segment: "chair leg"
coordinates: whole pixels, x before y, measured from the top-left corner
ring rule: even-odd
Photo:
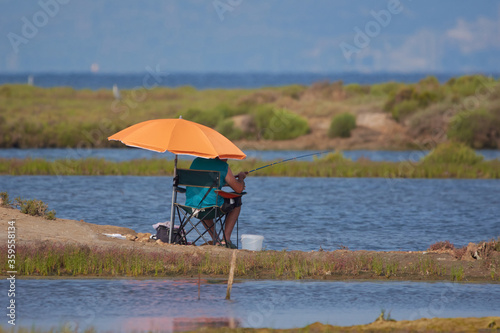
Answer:
[[[193,227],[187,231],[186,232],[186,236],[194,229],[198,234],[200,236],[194,240],[193,243],[194,245],[200,238],[203,239],[207,244],[208,242],[204,236],[208,231],[209,230],[206,230],[202,233],[201,234],[197,228],[197,227],[201,222],[201,221],[195,224],[191,221],[193,214],[191,214],[183,213],[183,218],[180,217],[181,212],[179,208],[177,206],[177,211],[179,216],[180,226],[181,229],[185,229],[188,223]],[[187,242],[187,238],[186,237],[186,242]]]

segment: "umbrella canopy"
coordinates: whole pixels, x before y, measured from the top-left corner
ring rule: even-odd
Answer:
[[[113,140],[120,141],[128,146],[137,147],[158,152],[163,152],[168,151],[175,154],[196,156],[207,158],[214,158],[243,159],[247,156],[240,149],[224,136],[216,131],[206,126],[183,119],[157,119],[139,123],[129,127],[109,137],[108,140]]]

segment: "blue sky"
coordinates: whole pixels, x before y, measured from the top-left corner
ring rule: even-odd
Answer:
[[[93,63],[94,71],[113,73],[144,72],[147,67],[158,68],[163,72],[371,72],[389,71],[402,72],[480,72],[498,73],[500,68],[500,1],[440,0],[362,0],[356,1],[314,0],[144,0],[42,0],[38,1],[0,0],[0,72],[90,72]]]

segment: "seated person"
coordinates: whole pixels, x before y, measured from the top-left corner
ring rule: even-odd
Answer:
[[[227,214],[225,222],[224,237],[220,244],[232,248],[236,248],[236,246],[230,242],[231,235],[241,210],[241,197],[233,199],[225,199],[219,196],[215,192],[215,188],[211,190],[209,194],[205,196],[208,189],[188,186],[186,193],[186,205],[199,208],[212,206],[216,205],[221,207],[222,211]],[[195,170],[200,170],[219,171],[221,179],[219,190],[226,184],[230,186],[235,192],[240,193],[245,189],[245,184],[244,180],[248,172],[241,172],[235,177],[227,163],[227,159],[207,159],[198,157],[191,164],[190,169]],[[216,241],[216,235],[214,231],[214,222],[211,220],[202,220],[203,224],[210,234],[214,242]]]

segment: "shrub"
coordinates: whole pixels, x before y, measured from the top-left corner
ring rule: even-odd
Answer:
[[[244,135],[242,131],[234,127],[233,121],[228,118],[238,115],[246,113],[249,111],[247,107],[243,106],[232,108],[226,105],[219,105],[214,108],[209,110],[191,109],[178,114],[177,116],[182,116],[182,118],[188,120],[213,128],[231,140],[241,139]]]
[[[424,108],[437,101],[440,99],[437,93],[436,92],[428,91],[422,91],[422,92],[414,94],[413,98],[417,101],[419,106],[423,108]]]
[[[432,244],[429,248],[430,251],[449,250],[454,250],[455,248],[454,244],[450,243],[447,239],[447,241],[442,241]]]
[[[224,119],[218,126],[217,124],[216,130],[220,133],[225,136],[230,140],[238,140],[242,138],[243,136],[243,132],[239,129],[234,127],[234,123],[233,120],[229,119]]]
[[[45,218],[50,220],[54,220],[56,214],[55,210],[47,211],[48,207],[43,201],[34,199],[30,200],[24,200],[19,197],[15,199],[15,205],[19,207],[22,213],[34,216],[41,216]]]
[[[370,94],[374,96],[382,96],[391,94],[396,92],[401,85],[400,83],[392,82],[389,82],[385,83],[375,84],[370,87]]]
[[[439,103],[431,106],[423,110],[419,110],[411,115],[406,120],[409,125],[409,130],[408,134],[412,137],[417,137],[421,135],[436,136],[436,129],[446,128],[447,124],[444,116],[449,109],[449,104],[445,103]]]
[[[356,119],[354,115],[350,113],[342,113],[335,116],[332,120],[328,132],[328,136],[332,138],[339,137],[344,137],[342,138],[350,137],[352,128],[353,130],[356,126]]]
[[[370,94],[370,91],[371,89],[369,85],[351,84],[344,86],[344,90],[349,94],[347,95],[361,95]]]
[[[404,118],[414,113],[418,108],[418,102],[414,100],[406,100],[402,102],[393,107],[392,111],[392,115],[395,120],[399,120]]]
[[[477,154],[474,150],[467,146],[461,143],[453,142],[448,142],[439,145],[425,157],[424,156],[423,163],[433,163],[456,164],[473,165],[483,161],[483,156]]]
[[[384,110],[389,111],[387,112],[392,112],[392,110],[395,106],[397,104],[407,100],[411,100],[414,93],[415,93],[415,89],[412,87],[405,86],[396,91],[397,92],[394,91],[389,94],[389,98],[388,99],[384,105]]]
[[[315,96],[325,99],[329,99],[340,100],[345,97],[345,92],[343,88],[343,82],[342,80],[330,83],[329,81],[319,81],[314,83],[308,88],[308,92]]]
[[[418,82],[418,86],[423,88],[426,89],[438,89],[440,86],[439,80],[434,76],[427,76],[426,78],[422,79]]]
[[[258,90],[248,95],[244,96],[237,101],[237,104],[244,107],[249,107],[261,105],[275,102],[279,98],[279,93],[274,90]]]
[[[500,114],[498,115],[491,113],[484,109],[479,109],[472,111],[464,111],[453,117],[447,132],[449,138],[462,142],[470,146],[478,149],[483,148],[497,148],[500,137]]]
[[[494,245],[495,243],[494,249],[495,251],[500,252],[500,237],[498,237],[497,241],[494,241],[493,239]]]
[[[225,118],[232,117],[238,115],[245,114],[250,112],[250,108],[249,107],[245,105],[241,105],[237,107],[231,107],[225,104],[220,104],[212,109],[211,112],[218,114],[222,117]]]
[[[454,254],[455,258],[460,259],[464,256],[466,252],[467,246],[464,246],[460,248],[456,248],[454,251]]]
[[[283,88],[282,93],[284,96],[288,96],[292,98],[297,100],[300,99],[300,98],[306,89],[306,86],[296,84],[294,85],[287,86]]]
[[[420,108],[424,108],[442,99],[438,93],[430,90],[423,90],[432,85],[433,80],[428,81],[430,82],[425,81],[419,86],[416,88],[412,86],[406,86],[400,89],[396,92],[391,93],[384,106],[384,110],[392,113],[394,119],[399,120],[413,113]]]
[[[189,109],[186,111],[182,112],[177,115],[182,117],[184,119],[189,120],[209,127],[214,128],[216,127],[218,123],[222,120],[222,113],[216,110],[207,110],[193,109]]]
[[[276,110],[269,107],[262,107],[255,110],[254,119],[260,138],[272,140],[282,140],[293,139],[308,133],[310,129],[307,120],[296,114],[286,110],[287,109],[282,109]]]
[[[496,84],[495,80],[487,77],[483,75],[466,75],[451,79],[445,84],[445,88],[449,90],[453,93],[459,96],[464,97],[473,95],[480,92],[481,89],[487,88],[492,86]]]
[[[10,207],[11,204],[8,193],[6,192],[0,192],[0,206],[5,207]]]

